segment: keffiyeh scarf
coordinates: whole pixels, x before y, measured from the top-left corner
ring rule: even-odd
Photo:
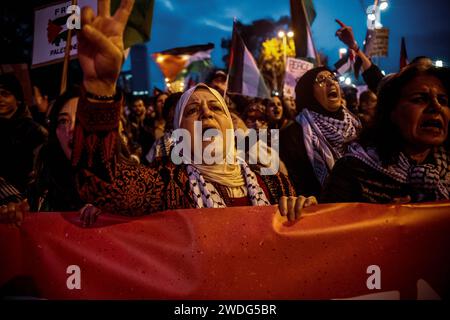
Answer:
[[[206,180],[204,178],[198,169],[191,165],[187,165],[187,169],[190,189],[197,208],[221,208],[226,207],[225,202],[213,184]],[[245,186],[247,190],[247,194],[253,206],[266,206],[270,204],[263,190],[259,185],[256,176],[244,161],[241,165],[241,169],[245,180]]]
[[[450,195],[450,152],[443,147],[436,148],[433,153],[434,163],[416,164],[404,154],[400,153],[398,162],[395,165],[383,166],[377,152],[374,148],[369,148],[365,149],[360,145],[356,143],[352,143],[349,147],[349,152],[347,156],[355,157],[374,169],[383,174],[388,176],[397,181],[409,185],[415,192],[414,197],[414,201],[422,201],[425,195],[434,195],[436,200],[448,200]]]
[[[360,121],[347,110],[343,108],[344,118],[345,119],[341,120],[326,116],[310,110],[305,109],[297,116],[296,121],[301,125],[303,132],[304,142],[308,157],[313,167],[316,176],[321,184],[323,185],[336,161],[345,154],[347,144],[356,139],[361,127]]]

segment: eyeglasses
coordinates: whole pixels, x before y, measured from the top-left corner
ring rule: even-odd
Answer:
[[[327,81],[339,82],[335,75],[331,74],[327,74],[329,75],[318,75],[315,80],[315,81],[320,87],[324,87],[325,86]]]

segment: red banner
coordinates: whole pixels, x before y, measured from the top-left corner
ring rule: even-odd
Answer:
[[[164,212],[137,219],[102,214],[94,228],[81,228],[77,213],[41,213],[28,215],[21,229],[0,225],[0,287],[6,287],[20,275],[33,280],[41,298],[60,299],[305,299],[381,298],[394,299],[448,298],[450,285],[450,202],[415,205],[389,205],[345,204],[321,205],[306,209],[303,217],[297,223],[289,223],[277,213],[277,207],[251,207],[220,209],[182,210]]]

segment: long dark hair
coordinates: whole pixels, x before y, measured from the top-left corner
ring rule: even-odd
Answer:
[[[47,204],[45,209],[54,211],[65,210],[78,210],[83,204],[76,189],[76,185],[70,160],[66,156],[62,149],[56,133],[58,123],[58,116],[65,104],[70,100],[81,96],[79,87],[74,87],[67,91],[56,99],[52,107],[48,117],[49,131],[48,143],[40,150],[37,162],[37,171],[38,175],[37,184],[37,191],[38,197],[45,197]]]
[[[442,83],[448,95],[449,92],[450,69],[446,68],[437,68],[433,66],[413,65],[409,65],[400,72],[392,76],[383,83],[379,89],[377,107],[373,126],[367,128],[362,132],[360,140],[363,145],[367,147],[375,147],[383,164],[388,165],[398,162],[398,157],[404,145],[404,140],[397,125],[392,122],[391,115],[401,97],[401,92],[404,87],[416,77],[426,75],[430,75],[439,79]],[[450,145],[449,136],[444,143],[448,148]]]

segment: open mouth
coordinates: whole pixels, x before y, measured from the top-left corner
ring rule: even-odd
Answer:
[[[328,98],[331,99],[338,99],[339,95],[338,97],[338,93],[337,90],[334,89],[330,91],[327,95]]]
[[[202,127],[202,135],[204,135],[207,130],[211,129],[218,130],[217,128],[211,125],[206,125]]]
[[[420,127],[424,129],[434,129],[439,130],[443,129],[443,122],[437,119],[427,119],[429,120],[425,120],[421,123]]]

